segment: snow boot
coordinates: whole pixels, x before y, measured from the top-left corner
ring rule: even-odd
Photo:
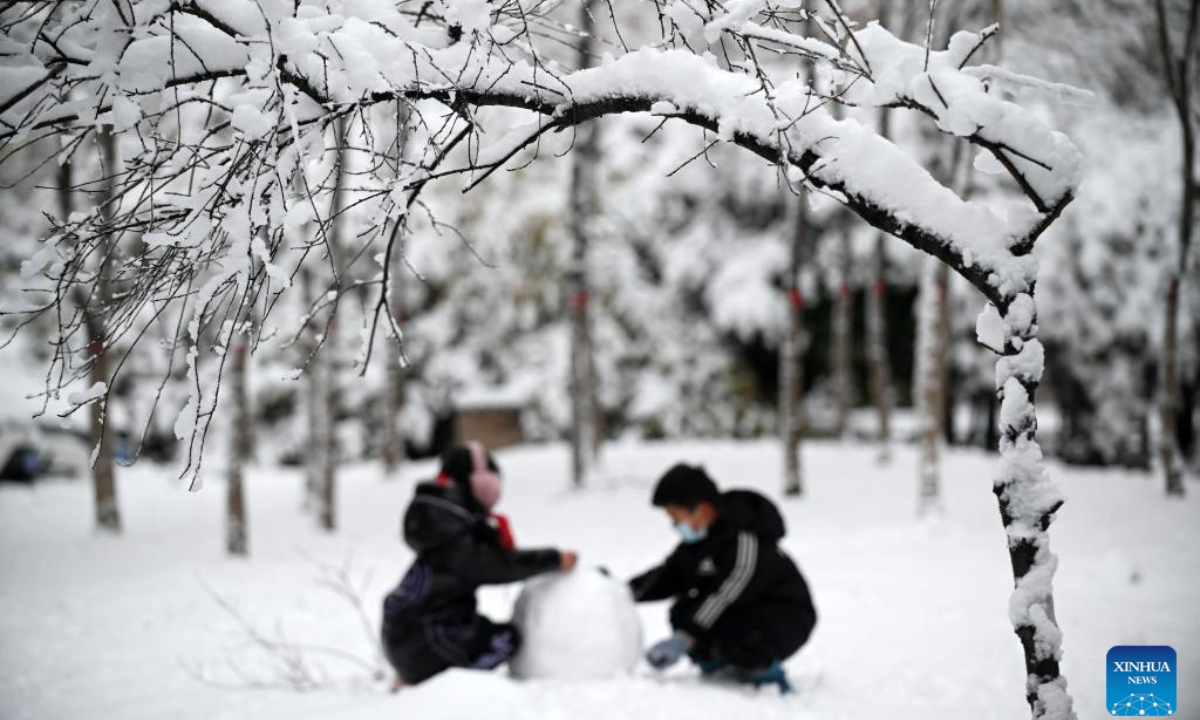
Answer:
[[[709,677],[715,676],[728,668],[728,664],[725,660],[717,658],[708,659],[696,661],[696,664],[700,671],[702,676]]]
[[[768,685],[777,685],[781,694],[789,694],[793,689],[784,671],[780,662],[776,661],[769,666],[763,669],[747,671],[739,674],[741,680],[758,688]]]

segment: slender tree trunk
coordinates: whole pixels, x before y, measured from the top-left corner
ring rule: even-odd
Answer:
[[[944,433],[943,423],[945,416],[949,321],[947,284],[949,280],[949,267],[932,257],[924,259],[919,299],[917,356],[915,381],[916,407],[920,430],[918,513],[924,514],[941,509],[940,484],[940,458]]]
[[[306,330],[305,358],[312,358],[304,375],[304,401],[306,432],[306,441],[302,449],[305,473],[305,490],[302,506],[308,512],[318,507],[321,481],[322,455],[326,433],[323,410],[323,365],[320,356],[312,357],[319,343],[318,330],[310,325]],[[302,294],[304,301],[311,304],[317,295],[312,271],[304,268],[301,272]]]
[[[1168,496],[1182,497],[1186,493],[1178,447],[1178,410],[1180,395],[1178,364],[1178,312],[1181,278],[1176,272],[1168,279],[1164,318],[1164,336],[1161,367],[1161,381],[1159,391],[1160,421],[1161,425],[1159,439],[1160,460],[1164,471],[1165,489]]]
[[[920,452],[918,466],[919,491],[918,496],[918,514],[924,514],[938,507],[940,474],[938,465],[939,445],[938,423],[935,414],[937,386],[935,380],[937,360],[937,317],[936,282],[938,259],[926,256],[922,261],[918,299],[917,336],[914,388],[915,409],[918,420]]]
[[[405,400],[407,373],[406,363],[400,343],[392,339],[387,342],[382,436],[382,458],[386,477],[395,478],[401,465],[407,457],[405,440],[401,418]],[[402,286],[400,280],[402,269],[402,252],[396,252],[393,266],[390,273],[389,304],[393,313],[393,321],[397,327],[403,327],[405,322]]]
[[[954,361],[954,350],[952,332],[952,285],[954,278],[948,265],[943,264],[939,266],[938,279],[939,296],[938,329],[938,339],[941,350],[938,370],[939,402],[936,410],[940,419],[939,425],[943,444],[948,446],[954,442],[953,389],[951,383]]]
[[[382,457],[386,476],[395,477],[402,463],[407,458],[401,416],[404,406],[407,370],[405,366],[400,345],[395,342],[388,342],[387,365],[384,410]],[[404,320],[399,301],[400,292],[394,292],[392,302],[396,314],[395,321],[397,325],[402,327]],[[393,284],[398,281],[393,274]]]
[[[243,556],[248,555],[248,527],[244,489],[244,469],[249,456],[249,436],[251,424],[250,398],[247,389],[248,344],[243,333],[234,332],[232,353],[231,392],[234,405],[234,412],[227,481],[226,547],[229,554]]]
[[[405,403],[407,372],[406,360],[400,342],[394,339],[387,343],[385,380],[382,458],[386,477],[395,478],[401,465],[407,458],[406,445],[401,417]],[[390,287],[385,290],[389,293],[389,304],[396,327],[403,328],[405,321],[404,286],[401,279],[404,271],[404,236],[398,237],[399,251],[393,253],[392,266],[389,273]],[[395,173],[398,178],[402,175],[408,136],[408,110],[399,103],[396,110]],[[399,231],[402,235],[407,228],[401,227]]]
[[[950,423],[947,417],[951,355],[950,267],[931,257],[926,259],[921,283],[917,375],[914,385],[916,393],[916,406],[920,427],[920,444],[918,513],[922,514],[941,509],[940,480],[940,459]],[[948,187],[960,189],[964,198],[970,194],[970,185],[962,161],[965,156],[962,142],[954,142],[951,150],[945,157],[941,182]]]
[[[1034,396],[1042,374],[1044,351],[1036,336],[1036,310],[1033,286],[1025,293],[1016,296],[998,310],[1006,334],[1003,352],[996,365],[996,386],[1001,405],[999,416],[1001,470],[994,488],[1006,534],[1015,587],[1010,603],[1010,615],[1023,649],[1027,682],[1026,695],[1034,720],[1075,720],[1065,678],[1060,674],[1061,633],[1056,620],[1052,588],[1057,559],[1050,549],[1048,529],[1064,500],[1057,486],[1048,478],[1036,436],[1037,425]]]
[[[880,445],[880,459],[887,462],[890,458],[891,428],[890,418],[891,410],[891,382],[890,361],[887,343],[887,323],[885,311],[887,286],[886,281],[886,266],[885,235],[881,233],[877,236],[874,251],[872,281],[867,297],[866,309],[867,355],[870,371],[871,394],[878,420],[878,438]]]
[[[844,437],[847,431],[850,415],[854,407],[854,386],[852,378],[852,323],[853,303],[852,270],[853,264],[850,225],[852,218],[847,217],[840,236],[839,265],[839,287],[834,301],[833,316],[834,353],[833,361],[835,391],[837,404],[836,433],[839,437]]]
[[[106,126],[97,133],[102,155],[102,175],[100,202],[104,219],[109,228],[100,255],[95,294],[88,301],[84,308],[89,351],[92,361],[89,380],[92,384],[109,382],[109,359],[104,314],[112,299],[111,272],[112,257],[116,250],[116,240],[111,225],[115,209],[113,195],[114,176],[117,171],[117,153],[116,142],[110,128]],[[107,401],[93,403],[90,408],[90,439],[94,448],[92,470],[95,505],[95,518],[99,529],[116,533],[122,529],[115,483],[114,438],[110,425],[105,422]],[[69,213],[70,171],[65,169],[64,209]]]
[[[336,493],[338,446],[336,435],[340,404],[340,392],[337,377],[339,363],[336,354],[338,347],[337,326],[336,321],[331,320],[329,324],[327,344],[325,350],[323,394],[320,400],[322,404],[322,414],[325,418],[320,471],[319,521],[320,527],[328,531],[336,530]]]
[[[803,476],[801,458],[801,443],[804,431],[802,354],[803,348],[803,297],[800,279],[803,253],[808,242],[809,225],[806,190],[802,188],[796,203],[796,219],[789,245],[789,265],[785,282],[788,302],[788,329],[784,339],[780,361],[780,427],[784,458],[784,493],[788,496],[800,496],[803,491]]]
[[[319,473],[318,521],[321,528],[328,531],[336,530],[337,467],[339,450],[337,436],[341,399],[339,376],[341,361],[341,342],[337,315],[332,313],[326,325],[325,345],[318,359],[323,374],[322,393],[318,399],[324,421]],[[336,158],[336,172],[330,212],[331,221],[328,238],[331,267],[336,271],[335,283],[340,283],[344,269],[340,261],[344,220],[341,214],[345,205],[347,125],[345,117],[340,117],[335,126]],[[334,287],[340,295],[343,287]]]
[[[872,269],[872,281],[867,297],[866,309],[867,357],[870,369],[871,394],[878,418],[880,453],[880,460],[886,462],[890,460],[891,428],[890,418],[891,404],[891,381],[890,362],[887,340],[886,301],[887,279],[887,265],[885,245],[886,235],[881,232],[876,239]],[[883,108],[880,112],[880,135],[885,138],[890,137],[890,111]]]
[[[571,335],[571,374],[569,391],[572,403],[572,424],[570,434],[573,484],[578,487],[585,485],[599,448],[597,427],[596,378],[591,330],[589,277],[587,268],[590,225],[596,206],[596,167],[598,163],[598,125],[594,122],[577,126],[573,157],[570,193],[570,231],[572,238],[572,249],[568,277],[568,289]],[[581,5],[577,60],[579,68],[591,67],[595,52],[594,23],[592,12],[593,0],[587,0]]]
[[[1177,264],[1169,271],[1164,312],[1164,333],[1160,373],[1159,399],[1160,417],[1159,452],[1165,480],[1165,489],[1168,496],[1181,497],[1185,494],[1182,464],[1179,457],[1178,438],[1178,417],[1180,402],[1180,389],[1178,359],[1178,320],[1181,285],[1188,274],[1188,261],[1197,193],[1195,173],[1195,133],[1191,95],[1193,89],[1200,0],[1191,0],[1182,57],[1175,56],[1168,30],[1169,25],[1163,0],[1157,0],[1156,5],[1161,51],[1169,89],[1179,117],[1183,144],[1181,196]]]

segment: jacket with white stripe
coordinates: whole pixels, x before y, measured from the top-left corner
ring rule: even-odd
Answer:
[[[719,627],[722,617],[740,611],[763,612],[764,623],[772,621],[813,625],[815,614],[806,582],[793,561],[778,546],[786,531],[780,512],[769,499],[753,491],[735,490],[723,494],[718,505],[719,514],[703,540],[695,543],[681,543],[662,564],[632,579],[630,585],[637,601],[676,599],[671,614],[672,626],[702,641]]]

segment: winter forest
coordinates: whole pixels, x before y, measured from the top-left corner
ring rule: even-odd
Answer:
[[[1200,0],[163,0],[54,0],[0,5],[0,717],[17,719],[460,718],[950,718],[1068,720],[1139,714],[1200,717],[1200,265],[1193,241],[1199,212]],[[1154,678],[1114,675],[1111,652],[1170,647],[1170,667]]]

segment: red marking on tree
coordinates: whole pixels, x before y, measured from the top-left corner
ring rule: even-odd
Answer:
[[[795,308],[799,309],[803,307],[803,298],[799,289],[793,286],[788,292],[788,300],[790,305]]]

